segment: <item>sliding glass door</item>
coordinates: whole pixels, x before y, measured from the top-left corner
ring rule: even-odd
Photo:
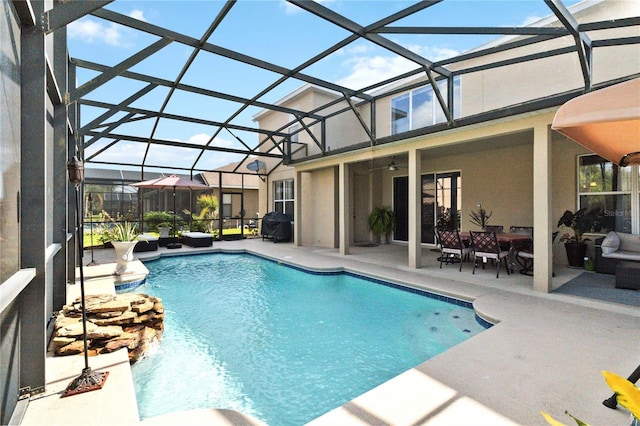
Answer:
[[[439,218],[446,213],[452,214],[458,219],[457,224],[459,228],[459,211],[461,204],[461,177],[460,172],[447,172],[445,173],[431,173],[421,175],[421,242],[427,244],[435,244],[435,229]],[[408,241],[408,177],[395,177],[393,181],[394,197],[394,211],[396,215],[396,230],[394,234],[394,240],[401,241]]]

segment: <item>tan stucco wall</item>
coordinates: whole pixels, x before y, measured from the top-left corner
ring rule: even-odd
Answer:
[[[475,151],[471,146],[468,153],[439,157],[429,157],[428,152],[423,153],[422,172],[443,172],[460,170],[462,183],[461,227],[462,231],[479,229],[469,221],[469,213],[478,209],[477,204],[481,202],[483,207],[492,214],[489,220],[490,225],[503,225],[506,231],[512,225],[533,226],[533,167],[532,158],[533,150],[531,143],[492,150]]]
[[[302,187],[303,198],[301,208],[301,216],[303,233],[300,237],[303,246],[335,247],[336,243],[335,226],[334,226],[336,215],[336,194],[337,190],[336,185],[334,168],[325,168],[309,173],[302,173]]]

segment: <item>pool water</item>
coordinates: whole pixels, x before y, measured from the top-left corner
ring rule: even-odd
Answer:
[[[209,254],[165,258],[147,263],[150,273],[145,285],[128,291],[145,293],[162,298],[165,308],[165,331],[160,344],[150,355],[132,366],[140,417],[146,418],[168,412],[198,408],[224,408],[237,410],[253,416],[271,425],[301,425],[484,330],[476,320],[472,309],[388,286],[349,274],[312,274],[255,256],[242,254]]]

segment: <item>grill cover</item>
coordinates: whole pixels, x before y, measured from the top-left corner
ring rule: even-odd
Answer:
[[[288,215],[275,211],[266,214],[262,219],[261,235],[265,238],[272,238],[274,242],[285,241],[290,241],[291,237],[291,226],[290,224],[291,220]]]

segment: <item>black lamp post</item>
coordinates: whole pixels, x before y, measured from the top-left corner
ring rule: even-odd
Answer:
[[[79,197],[80,197],[80,186],[83,181],[83,162],[74,156],[67,163],[68,176],[70,183],[74,184],[75,188],[76,218],[76,233],[79,261],[79,268],[81,295],[81,304],[83,331],[84,353],[84,361],[85,365],[80,376],[76,377],[66,388],[60,397],[65,397],[101,389],[108,376],[109,372],[96,372],[92,371],[88,364],[88,344],[87,339],[86,314],[83,266],[82,262],[83,246],[82,232],[81,213]]]
[[[92,201],[92,194],[90,193],[88,194],[88,198],[90,217],[90,230],[91,252],[91,259],[90,263],[87,264],[87,266],[94,266],[99,264],[95,261],[94,256],[94,251],[93,230],[93,216],[91,208]]]

